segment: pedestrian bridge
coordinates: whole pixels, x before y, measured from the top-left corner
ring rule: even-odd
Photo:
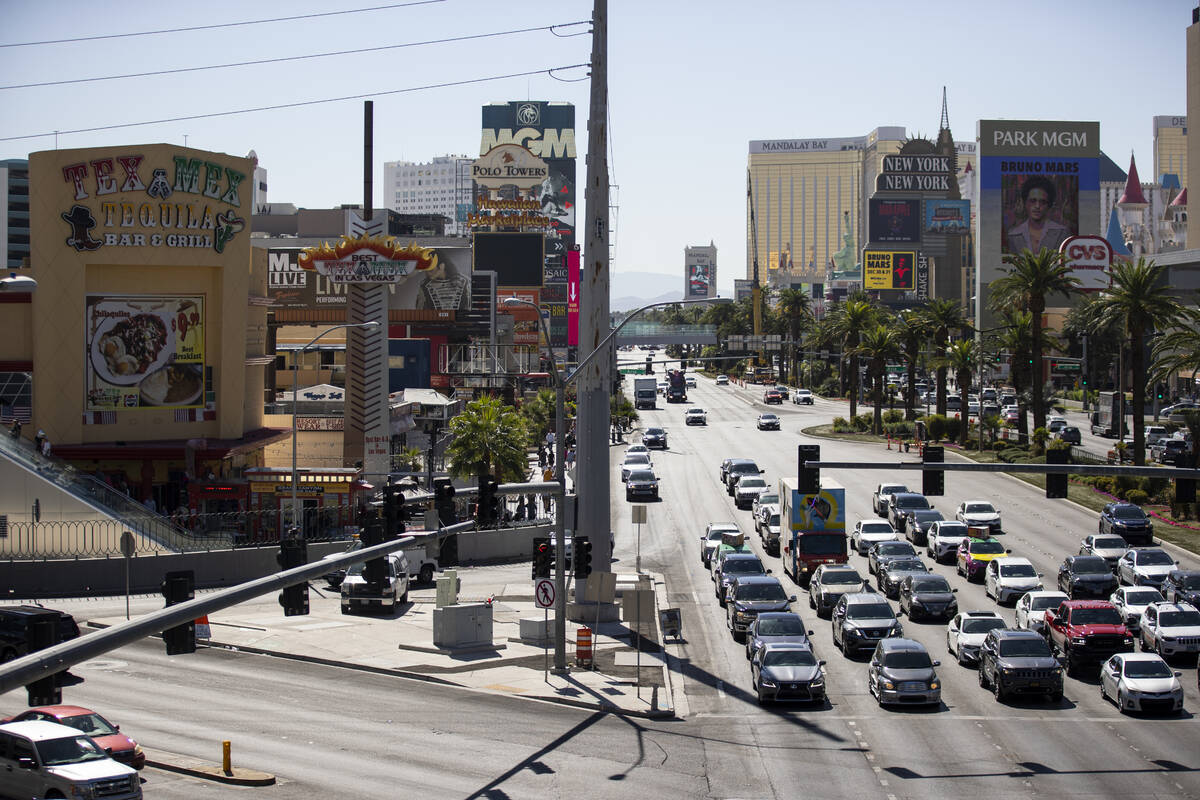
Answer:
[[[649,322],[630,322],[617,333],[615,341],[618,346],[635,345],[672,345],[676,344],[699,345],[718,345],[717,325],[673,325]]]

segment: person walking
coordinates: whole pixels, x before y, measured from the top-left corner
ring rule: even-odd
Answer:
[[[16,440],[20,438],[22,427],[20,420],[14,420],[14,421],[10,429],[10,434],[13,439]]]
[[[39,429],[34,439],[35,452],[41,452],[43,443],[46,439],[44,431]]]

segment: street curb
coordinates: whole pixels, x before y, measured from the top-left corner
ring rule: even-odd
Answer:
[[[276,775],[253,770],[234,768],[228,776],[217,764],[190,766],[148,758],[145,765],[158,769],[229,785],[246,786],[265,786],[276,785]],[[188,757],[178,756],[182,759]]]

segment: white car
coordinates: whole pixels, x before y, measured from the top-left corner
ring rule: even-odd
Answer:
[[[1158,589],[1151,587],[1120,587],[1111,595],[1109,599],[1123,619],[1128,630],[1135,633],[1139,630],[1142,614],[1150,604],[1166,600]]]
[[[793,404],[803,404],[814,405],[814,396],[810,389],[797,388],[792,395],[792,400]]]
[[[734,499],[736,507],[740,509],[747,509],[751,508],[754,498],[760,493],[769,489],[766,480],[760,477],[752,475],[745,475],[738,480],[734,489]]]
[[[956,556],[960,544],[969,537],[968,527],[964,523],[957,521],[942,520],[933,522],[928,531],[926,548],[928,556],[940,563],[953,560]]]
[[[689,409],[685,414],[685,425],[699,425],[706,426],[707,422],[707,415],[704,409],[698,407]]]
[[[1028,559],[1021,557],[1008,556],[989,560],[984,576],[985,594],[993,598],[1002,605],[1010,600],[1015,600],[1029,591],[1038,591],[1044,588],[1040,578],[1033,565]]]
[[[648,469],[653,470],[653,464],[648,452],[646,453],[631,453],[627,452],[625,458],[624,462],[621,466],[621,480],[623,483],[628,481],[629,475],[634,469]]]
[[[989,611],[968,611],[957,614],[947,626],[947,645],[949,653],[955,657],[960,665],[979,662],[980,649],[989,630],[1007,628],[1007,623],[998,613]]]
[[[866,556],[872,546],[881,541],[899,540],[899,535],[888,521],[880,520],[864,520],[857,521],[850,537],[850,546],[861,556]]]
[[[829,613],[843,594],[853,594],[870,591],[867,583],[855,569],[845,564],[821,564],[812,574],[808,591],[810,608],[815,609],[820,618]]]
[[[709,523],[704,534],[700,537],[701,551],[701,560],[706,568],[711,568],[711,560],[713,555],[722,542],[724,535],[738,536],[741,532],[735,523],[729,522],[727,523]]]
[[[872,499],[872,508],[875,513],[882,517],[888,516],[892,495],[899,493],[905,493],[909,491],[907,487],[903,484],[893,483],[880,483],[873,494]]]
[[[1079,555],[1094,555],[1102,557],[1114,570],[1118,560],[1129,548],[1128,544],[1124,538],[1116,534],[1091,534],[1082,539],[1079,551]]]
[[[770,553],[778,554],[780,546],[781,525],[780,520],[780,509],[778,505],[769,504],[762,507],[763,520],[758,530],[765,549]]]
[[[715,385],[720,386],[725,386],[729,385],[729,379],[727,375],[718,375],[715,379]]]
[[[409,565],[407,557],[403,553],[397,554],[393,553],[386,557],[387,572],[382,586],[373,587],[367,581],[364,573],[368,562],[357,562],[349,567],[340,587],[341,607],[341,614],[349,614],[358,609],[378,608],[388,612],[394,612],[398,605],[408,601],[409,587]]]
[[[1001,531],[1001,515],[990,502],[983,500],[969,500],[961,503],[956,511],[955,518],[959,521],[969,526],[985,526],[990,528],[993,534]]]
[[[1178,672],[1173,672],[1161,657],[1146,653],[1121,653],[1111,657],[1102,666],[1100,672],[1100,689],[1102,697],[1112,700],[1122,713],[1133,711],[1167,711],[1178,714],[1183,711],[1184,694]]]
[[[1063,602],[1070,599],[1068,595],[1060,591],[1045,591],[1039,590],[1027,592],[1019,598],[1015,605],[1016,628],[1020,629],[1031,630],[1045,635],[1045,611],[1056,608]]]
[[[752,506],[752,515],[755,522],[756,530],[761,526],[762,520],[762,511],[764,506],[769,505],[779,506],[780,502],[778,491],[772,489],[768,489],[755,496]]]
[[[1140,630],[1139,636],[1143,651],[1152,651],[1163,657],[1187,654],[1194,662],[1200,650],[1200,612],[1189,603],[1151,603],[1144,611],[1139,624]]]
[[[685,376],[685,384],[687,388],[697,388],[697,380],[695,376],[690,374]]]
[[[1131,585],[1160,587],[1169,572],[1179,567],[1177,562],[1161,548],[1136,548],[1126,552],[1117,562],[1117,577],[1122,584]]]
[[[646,445],[639,443],[631,444],[626,448],[625,455],[626,456],[637,453],[641,453],[649,455],[649,449]]]

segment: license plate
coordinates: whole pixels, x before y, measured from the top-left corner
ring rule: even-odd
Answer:
[[[1032,681],[1027,684],[1031,687],[1038,688],[1042,685],[1040,681]]]

